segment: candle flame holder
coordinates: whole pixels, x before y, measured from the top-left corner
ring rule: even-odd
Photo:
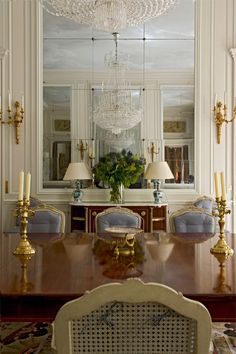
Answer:
[[[212,247],[210,251],[216,258],[221,256],[222,255],[232,256],[234,251],[227,244],[225,238],[224,230],[225,220],[225,215],[230,214],[231,211],[226,207],[226,201],[222,200],[222,196],[221,198],[216,198],[217,207],[217,211],[213,213],[213,215],[218,217],[219,219],[218,224],[219,222],[220,232],[219,239],[217,243]]]
[[[14,105],[15,107],[15,111],[14,115],[12,115],[12,111],[10,106],[9,105],[7,110],[8,114],[8,118],[7,120],[3,120],[2,115],[3,113],[0,106],[0,123],[2,124],[6,124],[11,125],[12,123],[15,127],[16,139],[16,144],[19,144],[20,136],[20,126],[23,121],[24,115],[24,111],[23,107],[21,107],[19,102],[17,100]]]
[[[220,144],[221,142],[222,131],[222,127],[223,123],[228,123],[226,124],[233,122],[236,117],[236,107],[234,107],[233,112],[233,116],[231,119],[227,119],[227,108],[225,104],[222,104],[222,102],[216,102],[216,103],[213,110],[214,114],[215,124],[216,122],[217,134],[217,143]]]
[[[18,215],[21,219],[20,224],[21,222],[21,229],[20,233],[21,239],[18,246],[17,247],[13,253],[15,255],[33,255],[35,252],[35,250],[31,245],[28,240],[27,231],[28,218],[34,215],[34,211],[29,208],[29,200],[27,200],[24,196],[23,200],[19,200],[17,203],[16,214],[17,217]]]

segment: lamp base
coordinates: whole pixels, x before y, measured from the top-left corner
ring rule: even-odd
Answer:
[[[76,187],[73,193],[73,197],[75,202],[82,202],[81,197],[82,199],[83,193],[84,192],[80,189],[81,185],[80,181],[78,180],[76,180]]]
[[[153,194],[154,198],[154,202],[155,204],[159,204],[162,203],[163,194],[164,193],[160,191],[160,181],[158,180],[153,180],[154,188],[156,188],[156,190],[154,190]]]

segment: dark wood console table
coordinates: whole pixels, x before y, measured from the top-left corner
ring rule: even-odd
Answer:
[[[156,230],[160,230],[167,231],[167,204],[141,203],[126,203],[118,205],[122,207],[128,208],[139,214],[142,218],[142,227],[145,232],[152,232]],[[116,206],[114,204],[106,203],[71,203],[71,232],[78,231],[95,232],[95,218],[97,214],[103,211],[108,208]]]
[[[6,321],[49,321],[53,320],[57,311],[64,303],[81,295],[86,291],[104,283],[124,281],[127,277],[138,277],[146,282],[158,282],[169,286],[181,292],[188,297],[202,302],[209,310],[214,321],[236,321],[236,256],[229,257],[225,267],[225,272],[221,274],[218,262],[210,253],[210,248],[216,243],[217,237],[205,234],[189,235],[185,236],[151,233],[137,235],[137,251],[134,259],[124,256],[117,260],[113,257],[107,257],[107,243],[103,243],[95,234],[79,233],[64,235],[35,234],[29,237],[37,252],[28,263],[27,274],[23,274],[20,262],[12,253],[19,241],[19,234],[3,234],[1,240],[1,277],[0,281],[1,297],[1,320]],[[229,234],[226,242],[236,251],[236,235]]]

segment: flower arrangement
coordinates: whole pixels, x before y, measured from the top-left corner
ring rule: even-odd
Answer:
[[[145,159],[140,157],[136,154],[134,154],[130,151],[123,150],[120,152],[111,152],[101,158],[98,163],[94,166],[93,171],[96,180],[101,181],[106,185],[107,185],[111,188],[110,195],[110,199],[112,202],[119,203],[121,198],[120,191],[120,186],[124,185],[124,188],[129,188],[131,184],[136,183],[141,175],[144,171]]]

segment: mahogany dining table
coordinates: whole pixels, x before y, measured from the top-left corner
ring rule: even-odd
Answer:
[[[208,234],[170,234],[162,232],[148,233],[140,233],[135,236],[134,253],[114,255],[114,239],[105,235],[82,233],[58,234],[34,234],[28,235],[30,242],[35,249],[35,254],[29,259],[22,258],[12,255],[20,240],[19,234],[9,233],[2,234],[1,241],[1,277],[0,281],[1,297],[1,321],[53,321],[58,310],[66,302],[81,296],[87,291],[105,283],[114,282],[122,282],[131,277],[137,277],[146,282],[157,282],[168,286],[182,293],[186,297],[200,301],[208,308],[213,321],[236,321],[236,234],[226,234],[226,240],[228,244],[234,251],[234,255],[228,258],[224,264],[220,264],[216,258],[210,253],[210,249],[218,241],[218,235]]]

